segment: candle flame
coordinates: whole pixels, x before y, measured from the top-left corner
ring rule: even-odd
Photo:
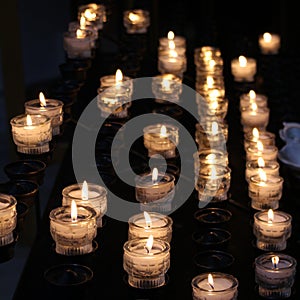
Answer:
[[[278,268],[279,258],[278,256],[273,256],[271,259],[273,267],[276,269]]]
[[[212,129],[212,135],[216,135],[218,132],[218,127],[219,129],[218,123],[214,121],[213,123],[212,121],[211,131]]]
[[[216,159],[216,155],[213,153],[209,154],[206,156],[206,159],[212,162]]]
[[[169,56],[172,58],[177,58],[178,56],[178,55],[177,51],[176,51],[172,49],[171,49],[169,53]]]
[[[170,82],[167,78],[163,78],[162,82],[162,86],[165,91],[170,91]]]
[[[261,141],[257,141],[257,148],[259,152],[263,152],[264,148],[263,143]]]
[[[213,179],[213,180],[217,178],[217,171],[215,166],[213,164],[211,167],[211,179]]]
[[[128,17],[130,21],[134,23],[135,22],[137,22],[140,18],[137,14],[130,12]]]
[[[167,35],[168,40],[173,40],[175,36],[174,32],[173,31],[169,31]]]
[[[250,90],[248,94],[250,98],[250,100],[255,100],[256,96],[256,94],[254,90]]]
[[[147,240],[145,248],[146,248],[148,253],[149,255],[153,246],[153,235],[150,235],[148,239]]]
[[[76,37],[79,39],[85,38],[85,34],[83,30],[79,29],[77,29],[76,32]]]
[[[263,34],[263,38],[266,43],[270,43],[272,39],[272,35],[270,33],[266,32]]]
[[[40,104],[43,108],[44,107],[46,106],[46,102],[44,94],[41,92],[39,94],[39,98]]]
[[[156,168],[154,168],[152,172],[152,182],[155,183],[158,179],[158,169]]]
[[[204,52],[205,59],[207,60],[212,58],[212,51],[209,50],[209,51]]]
[[[89,194],[87,181],[85,179],[82,185],[81,196],[81,198],[84,200],[88,200],[88,194]]]
[[[84,18],[85,16],[86,20],[91,21],[95,21],[96,19],[96,13],[94,12],[90,9],[86,9],[84,12]]]
[[[216,110],[218,108],[218,104],[217,100],[213,99],[213,101],[211,103],[210,107],[212,110]]]
[[[75,200],[72,200],[71,205],[71,216],[72,222],[78,221],[77,220],[77,206]]]
[[[213,84],[214,84],[214,80],[212,76],[207,76],[206,80],[207,82],[208,87],[211,88],[212,88]]]
[[[252,131],[253,138],[256,142],[259,138],[259,132],[257,128],[253,128]]]
[[[209,98],[211,99],[215,99],[216,100],[219,96],[220,98],[220,91],[217,89],[215,89],[209,92]]]
[[[165,125],[162,125],[161,129],[160,130],[160,136],[163,137],[167,137],[167,130]]]
[[[32,126],[32,119],[30,115],[27,115],[26,120],[27,127],[28,126]]]
[[[258,107],[256,103],[254,102],[252,102],[251,105],[251,110],[254,112],[256,112]]]
[[[216,64],[215,59],[214,61],[212,58],[209,62],[209,65],[212,69]]]
[[[274,213],[272,209],[269,209],[268,212],[268,223],[273,223],[274,217]]]
[[[86,27],[86,19],[83,14],[80,18],[80,29],[85,29]]]
[[[175,42],[173,40],[169,40],[168,43],[168,45],[169,49],[174,50],[176,45],[175,46]]]
[[[150,216],[145,210],[144,212],[144,216],[146,224],[146,228],[150,228],[152,225],[152,221]]]
[[[119,69],[117,69],[115,76],[115,80],[116,84],[117,84],[121,83],[123,79],[123,75],[121,70]]]
[[[209,285],[211,290],[214,290],[214,282],[212,274],[208,274],[208,285]]]
[[[238,61],[239,59],[239,63],[241,67],[246,67],[247,63],[247,60],[245,56],[239,56]]]
[[[261,157],[259,157],[258,160],[258,167],[260,168],[264,168],[265,166],[265,162],[263,158]]]
[[[267,177],[265,171],[263,169],[259,168],[258,170],[258,174],[260,178],[261,181],[266,182],[267,181]]]

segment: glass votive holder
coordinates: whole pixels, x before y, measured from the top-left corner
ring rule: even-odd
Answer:
[[[204,226],[211,228],[217,226],[218,226],[227,222],[231,219],[232,215],[232,214],[229,210],[215,207],[210,207],[206,208],[202,208],[198,210],[194,213],[194,217],[196,221],[200,223],[201,227]]]
[[[141,203],[141,210],[144,211],[167,212],[172,209],[172,201],[174,197],[175,193],[175,178],[172,174],[166,173],[162,173],[158,172],[156,179],[153,179],[153,171],[139,175],[135,179],[135,190],[136,200]]]
[[[186,38],[182,36],[176,35],[171,31],[169,31],[167,36],[165,37],[160,37],[159,40],[159,47],[166,49],[172,48],[172,43],[174,44],[174,48],[176,49],[181,48],[185,49],[186,47]]]
[[[49,152],[50,148],[49,143],[52,139],[52,133],[51,120],[48,116],[44,115],[38,115],[34,114],[32,115],[24,114],[11,118],[10,122],[12,130],[12,134],[14,142],[17,146],[17,151],[21,153],[30,154],[39,154]]]
[[[115,85],[117,86],[112,86],[101,91],[97,96],[97,105],[101,112],[102,117],[106,118],[110,116],[114,118],[126,118],[128,115],[128,106],[127,104],[131,101],[130,96],[126,87]]]
[[[173,222],[172,218],[166,215],[160,213],[154,212],[143,212],[145,213],[136,214],[129,218],[128,222],[129,226],[128,233],[128,240],[139,238],[148,238],[151,234],[156,239],[160,239],[170,243],[172,238],[172,228]]]
[[[14,231],[17,225],[17,208],[16,210],[17,201],[15,197],[11,195],[2,193],[0,193],[0,247],[10,244],[14,241]]]
[[[78,29],[83,29],[89,31],[91,31],[91,38],[92,48],[96,48],[96,40],[98,39],[99,35],[98,30],[96,26],[91,24],[86,24],[86,21],[84,25],[81,24],[81,20],[82,20],[81,18],[80,21],[75,21],[69,22],[68,26],[68,30],[69,32],[73,32],[75,34]],[[87,20],[83,17],[82,17],[84,21],[85,20]]]
[[[265,146],[260,147],[256,145],[257,146],[251,146],[246,149],[246,161],[257,160],[261,157],[263,160],[268,161],[277,161],[278,153],[278,149],[275,145]]]
[[[252,160],[246,162],[245,177],[246,181],[249,183],[251,175],[252,176],[257,175],[259,174],[259,170],[262,169],[266,174],[267,175],[279,175],[279,170],[280,166],[278,162],[275,160],[264,160],[261,156],[260,158]]]
[[[55,244],[55,250],[57,254],[69,256],[82,255],[90,253],[93,251],[93,239],[97,236],[96,210],[88,206],[75,205],[76,209],[73,209],[73,205],[60,207],[54,209],[49,213],[50,223],[50,232]]]
[[[203,204],[210,202],[218,202],[223,201],[228,199],[228,192],[230,187],[231,175],[231,169],[227,166],[213,164],[209,164],[205,165],[203,163],[200,167],[198,176],[195,176],[195,188],[198,193],[198,200]]]
[[[259,211],[254,214],[253,232],[256,238],[256,248],[266,251],[281,251],[286,249],[287,243],[287,239],[290,238],[292,230],[292,216],[286,212],[275,210],[274,211],[270,209],[270,210]]]
[[[197,92],[198,92],[202,95],[206,95],[207,94],[215,89],[219,90],[220,94],[220,96],[224,97],[225,95],[225,88],[224,77],[221,75],[214,75],[198,74],[198,76],[196,76],[196,83],[195,87]]]
[[[206,165],[207,164],[215,164],[219,165],[228,166],[228,153],[229,152],[216,149],[209,148],[207,149],[203,149],[199,150],[193,154],[194,160],[194,168],[196,176],[199,174],[199,168],[200,170],[202,164]]]
[[[256,93],[252,90],[250,90],[249,93],[245,93],[241,94],[240,99],[240,111],[241,111],[246,108],[251,106],[252,103],[257,103],[255,104],[259,107],[268,107],[268,97],[265,95],[260,93]]]
[[[65,187],[62,191],[62,197],[63,195],[62,204],[64,206],[70,206],[73,199],[77,205],[89,206],[95,210],[97,215],[96,218],[97,227],[100,228],[103,224],[102,219],[105,214],[107,210],[107,190],[103,187],[99,185],[93,183],[89,183],[83,182],[85,183],[79,183],[75,184]]]
[[[175,51],[174,54],[160,55],[158,58],[158,71],[162,74],[173,74],[178,77],[182,79],[183,75],[187,68],[187,59],[185,55],[178,55]]]
[[[269,253],[266,253],[259,256],[255,259],[255,281],[258,286],[258,293],[261,297],[269,299],[282,299],[289,298],[292,293],[292,289],[295,279],[297,263],[296,259],[286,254],[280,253],[273,252]]]
[[[127,10],[123,12],[123,24],[126,29],[127,34],[140,34],[147,33],[148,28],[150,25],[150,16],[149,11],[140,9],[135,9],[131,10]]]
[[[79,6],[78,9],[78,19],[79,21],[82,16],[86,20],[86,24],[95,26],[98,30],[102,30],[107,18],[105,5],[101,4],[91,3],[87,3],[89,4],[84,4]]]
[[[198,145],[198,149],[200,150],[205,149],[224,149],[228,139],[228,127],[227,123],[223,123],[215,121],[209,122],[211,121],[207,121],[202,124],[198,123],[195,125],[196,129],[195,134],[195,139]]]
[[[221,51],[218,47],[208,46],[202,46],[194,49],[194,61],[195,65],[197,62],[205,61],[209,61],[212,59],[218,58],[222,58]]]
[[[259,175],[255,175],[250,178],[248,185],[248,194],[251,199],[251,206],[253,209],[260,210],[272,209],[274,210],[279,207],[279,200],[281,199],[282,195],[283,182],[284,180],[281,176],[275,175],[268,175],[262,176],[260,173]]]
[[[158,239],[154,239],[152,235],[147,239],[140,238],[129,240],[124,244],[123,248],[124,252],[123,257],[123,268],[128,274],[128,284],[134,288],[145,289],[151,289],[160,287],[165,285],[166,281],[166,274],[170,266],[170,245],[168,242]]]
[[[34,99],[32,100],[26,101],[24,105],[25,107],[25,113],[28,114],[35,114],[44,115],[48,116],[51,120],[52,134],[52,136],[59,135],[61,131],[60,132],[60,127],[63,123],[63,107],[64,103],[62,101],[55,99],[44,99],[44,102],[41,102],[41,99]]]
[[[249,132],[250,131],[254,128],[256,128],[260,131],[266,131],[266,128],[269,122],[269,118],[270,110],[268,107],[259,107],[255,104],[245,108],[241,110],[241,123],[243,127],[243,131],[245,132]]]
[[[168,124],[157,124],[155,125],[151,125],[147,126],[143,129],[143,133],[144,145],[148,150],[148,156],[150,157],[156,154],[159,154],[166,158],[172,158],[176,157],[176,148],[179,142],[179,129],[177,126]]]
[[[152,80],[152,91],[155,97],[155,101],[159,103],[164,103],[167,101],[178,103],[182,92],[182,79],[178,77],[173,74],[159,74],[161,75],[156,75]]]
[[[278,54],[280,47],[281,40],[279,35],[274,33],[265,32],[264,34],[259,35],[258,42],[259,42],[259,46],[261,53],[267,55],[271,55]]]
[[[64,41],[63,45],[66,52],[69,59],[81,59],[92,58],[92,53],[93,39],[92,32],[88,30],[79,29],[75,32],[65,32],[64,35]]]
[[[275,146],[276,137],[274,133],[267,131],[258,131],[255,127],[253,130],[245,133],[244,136],[244,146],[245,150],[249,147],[255,147],[257,146],[257,142],[260,141],[262,143],[263,147],[270,146]],[[255,131],[256,129],[256,133]]]
[[[247,58],[244,56],[239,56],[238,58],[234,58],[231,62],[231,70],[232,74],[234,77],[234,81],[239,82],[244,82],[242,81],[249,82],[253,82],[257,71],[256,60],[253,58]]]
[[[238,287],[239,283],[237,279],[233,276],[229,274],[218,272],[213,272],[209,273],[203,273],[198,275],[193,278],[191,283],[192,287],[192,292],[193,300],[212,299],[233,300],[237,299],[238,293]]]

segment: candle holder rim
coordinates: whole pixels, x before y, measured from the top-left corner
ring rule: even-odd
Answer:
[[[21,114],[14,117],[10,120],[10,123],[12,126],[19,127],[29,126],[29,125],[25,124],[16,123],[19,121],[27,118],[27,115],[30,115],[31,118],[33,115],[32,122],[34,118],[37,118],[42,120],[42,123],[33,124],[31,125],[30,126],[35,127],[33,126],[38,126],[44,124],[50,123],[51,121],[50,117],[46,116],[48,115],[36,114],[29,114],[23,113],[25,114]]]
[[[123,14],[123,15],[127,17],[127,15],[131,14],[129,13],[133,13],[137,14],[142,13],[146,15],[146,16],[150,16],[150,12],[147,10],[139,8],[134,8],[136,9],[129,9],[124,11]]]
[[[265,165],[264,167],[260,167],[258,164],[258,163],[257,159],[251,159],[253,160],[248,160],[246,163],[246,167],[253,167],[260,168],[264,169],[265,167],[265,166],[269,165],[267,166],[272,166],[272,169],[276,169],[280,167],[280,165],[277,160],[272,160],[264,159]]]
[[[95,191],[99,192],[99,195],[93,197],[89,197],[88,200],[96,199],[97,198],[102,197],[106,197],[107,195],[107,189],[104,187],[100,185],[98,185],[94,183],[87,182],[87,184],[90,192],[91,191]],[[81,199],[81,198],[70,196],[69,193],[74,190],[81,190],[83,185],[83,183],[75,183],[65,187],[62,191],[62,195],[71,199]]]
[[[268,113],[270,112],[270,108],[267,106],[257,106],[257,109],[255,110],[256,114],[257,112],[259,113],[264,112]],[[251,105],[247,105],[249,106],[245,106],[241,108],[241,113],[252,112]]]
[[[199,222],[201,222],[209,224],[215,224],[224,223],[228,221],[232,217],[232,213],[228,210],[226,209],[211,207],[213,208],[206,208],[198,209],[194,214],[194,218]],[[202,214],[206,212],[208,213],[211,212],[215,212],[213,211],[218,211],[222,213],[226,218],[221,221],[210,222],[204,221],[200,221],[197,217],[201,212]]]
[[[194,231],[192,234],[192,239],[198,244],[209,246],[212,245],[220,245],[225,243],[231,239],[231,234],[228,230],[221,228],[213,227],[211,228],[201,228],[201,230]],[[199,234],[210,232],[212,231],[213,232],[220,232],[225,235],[225,238],[222,240],[218,242],[209,243],[209,242],[204,243],[199,241],[198,240],[196,236]]]
[[[268,272],[277,273],[282,269],[289,269],[293,268],[297,266],[297,261],[294,257],[284,253],[274,252],[267,252],[269,253],[264,253],[255,258],[255,265],[260,267],[266,270],[268,270]],[[279,257],[279,261],[284,259],[290,263],[288,266],[280,269],[273,269],[265,267],[264,262],[269,262],[271,257],[275,257],[273,256],[277,256]]]
[[[154,230],[164,229],[173,225],[173,220],[170,216],[166,215],[156,212],[148,212],[151,218],[152,214],[154,217],[158,217],[160,219],[165,219],[168,221],[163,225],[165,226],[158,227],[152,226],[148,229],[156,229]],[[128,223],[132,226],[139,228],[144,228],[144,227],[137,224],[134,222],[140,219],[144,219],[144,215],[143,213],[139,213],[132,216],[128,219]]]
[[[290,223],[292,220],[293,218],[291,217],[293,216],[288,213],[282,211],[276,210],[274,210],[274,214],[279,214],[281,216],[285,217],[286,219],[282,221],[274,222],[275,224],[279,224]],[[265,220],[261,219],[261,216],[266,214],[267,216],[268,214],[268,210],[261,210],[263,211],[259,211],[254,214],[254,218],[264,223],[268,223],[268,220]]]
[[[0,209],[1,212],[4,212],[12,208],[12,207],[16,207],[17,203],[16,197],[12,195],[0,192],[0,199],[1,199],[5,200],[4,199],[8,201],[8,206],[5,207]]]
[[[21,159],[7,164],[7,165],[4,166],[4,170],[8,175],[8,173],[11,174],[13,173],[9,171],[9,168],[12,168],[17,166],[20,165],[28,163],[28,164],[33,163],[39,166],[40,168],[36,170],[34,170],[24,173],[17,173],[20,174],[33,175],[43,171],[45,170],[47,166],[43,161],[36,159],[32,159],[28,160],[24,159]]]
[[[160,186],[164,184],[168,184],[175,181],[175,177],[173,174],[169,173],[162,173],[158,171],[158,180],[161,175],[161,179],[165,179],[163,178],[169,179],[165,182],[160,180],[161,181],[155,181],[159,184],[156,186]],[[152,172],[150,171],[151,172],[146,172],[135,176],[136,187],[140,188],[144,188],[145,186],[141,184],[142,178],[144,179],[148,177],[152,178]]]
[[[267,176],[267,180],[269,178],[277,178],[277,181],[275,182],[271,182],[267,181],[269,180],[265,181],[266,183],[276,185],[280,183],[280,184],[284,182],[284,178],[282,176],[278,175],[276,175],[268,174]],[[251,183],[258,184],[262,182],[261,177],[260,178],[259,174],[251,175],[249,179]]]
[[[199,177],[200,175],[204,178],[206,177],[210,179],[211,174],[201,173],[201,170],[203,170],[203,167],[213,167],[219,168],[224,171],[220,174],[217,174],[215,175],[217,178],[222,176],[226,174],[230,174],[232,170],[231,169],[228,165],[219,164],[202,163],[201,166],[203,166],[199,168]]]
[[[144,127],[143,130],[144,133],[161,133],[160,132],[161,127],[164,126],[168,129],[171,130],[177,131],[178,129],[178,127],[172,124],[168,123],[160,123],[156,124],[152,124]],[[149,132],[149,130],[154,130],[156,129],[160,130],[157,132],[158,131],[151,131]]]
[[[81,29],[79,30],[85,32],[85,36],[80,38],[77,38],[76,31],[65,31],[63,34],[64,37],[69,38],[76,38],[76,40],[81,41],[85,41],[86,39],[90,39],[92,37],[93,33],[91,30],[85,29]]]

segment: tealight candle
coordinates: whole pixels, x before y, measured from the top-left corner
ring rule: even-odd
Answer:
[[[133,10],[127,10],[123,12],[123,23],[127,33],[130,34],[141,34],[146,33],[148,28],[150,25],[150,16],[149,11],[140,9],[135,9]]]
[[[17,203],[16,198],[11,195],[0,193],[0,247],[7,245],[13,242],[14,240],[13,231],[15,230],[17,223],[17,211],[16,207]]]
[[[39,154],[49,152],[49,143],[52,139],[52,133],[51,120],[48,116],[44,115],[33,115],[23,114],[15,117],[11,119],[10,123],[12,128],[12,134],[14,142],[17,146],[17,151],[21,153],[30,154]]]
[[[242,109],[247,109],[247,107],[250,107],[252,103],[257,103],[255,104],[259,107],[267,107],[268,105],[268,98],[266,95],[259,93],[257,93],[253,90],[251,90],[247,93],[243,93],[240,97],[240,111],[244,110]]]
[[[205,273],[198,275],[193,278],[191,283],[192,287],[192,295],[194,300],[200,300],[204,299],[209,300],[233,300],[237,299],[238,293],[238,287],[239,283],[237,279],[232,275],[219,272],[213,272],[211,273]]]
[[[144,145],[148,150],[148,156],[151,157],[152,155],[159,154],[167,158],[172,158],[176,156],[176,148],[179,142],[179,136],[178,131],[179,131],[178,127],[174,125],[164,124],[158,124],[146,126],[143,130],[144,135],[143,136],[144,141]]]
[[[39,98],[40,99],[35,99],[27,101],[26,101],[24,105],[26,114],[37,114],[44,115],[48,116],[51,120],[52,134],[53,136],[61,134],[60,133],[60,126],[62,125],[63,121],[63,107],[64,103],[62,101],[55,99],[46,99],[43,93],[41,92],[40,91]]]
[[[256,247],[259,249],[269,251],[277,251],[286,250],[287,240],[291,235],[292,227],[292,216],[289,214],[282,211],[274,210],[270,209],[267,211],[259,211],[254,214],[254,219],[253,232],[256,237]]]
[[[92,44],[93,39],[92,32],[88,30],[78,29],[77,28],[76,32],[65,32],[64,35],[64,48],[67,53],[68,58],[71,59],[80,59],[91,58],[92,56],[92,48],[93,42]]]
[[[96,220],[98,228],[102,227],[102,219],[107,210],[107,191],[104,187],[92,183],[88,183],[85,181],[82,183],[75,184],[65,187],[62,191],[62,197],[63,195],[62,204],[64,206],[70,206],[73,199],[77,205],[88,206],[92,207],[96,211],[97,215]]]
[[[281,253],[272,252],[260,255],[255,260],[255,280],[258,285],[258,291],[259,295],[265,298],[274,299],[280,299],[289,298],[292,293],[292,287],[294,283],[295,279],[297,263],[296,259],[291,256]]]
[[[197,175],[199,171],[200,165],[204,164],[215,164],[227,166],[228,164],[228,153],[229,152],[216,149],[201,149],[194,153],[193,158],[194,156],[194,161],[195,171],[198,170],[196,173]]]
[[[151,234],[156,239],[164,240],[170,243],[172,236],[172,228],[173,222],[172,218],[166,215],[155,212],[148,212],[144,211],[144,213],[137,214],[129,218],[128,222],[129,226],[128,235],[128,240],[139,238],[148,238]]]
[[[124,253],[123,258],[123,265],[124,269],[128,274],[128,283],[133,287],[143,289],[148,289],[157,288],[164,285],[166,281],[165,276],[170,266],[170,245],[168,242],[158,239],[154,239],[151,234],[148,239],[140,239],[140,238],[129,240],[123,246]]]
[[[256,160],[251,160],[246,162],[245,177],[246,180],[249,184],[250,178],[251,176],[258,175],[259,171],[259,169],[263,169],[265,171],[266,175],[279,175],[279,163],[275,160],[267,160],[265,161],[262,157],[258,157],[258,159]]]
[[[142,210],[149,210],[146,208],[151,208],[152,211],[157,208],[160,211],[169,211],[171,208],[171,203],[174,197],[175,193],[175,177],[171,174],[165,173],[167,174],[160,173],[157,168],[153,168],[152,172],[142,174],[136,177],[135,180],[136,185],[135,188],[135,192],[137,201],[141,203]]]
[[[269,118],[270,110],[268,107],[258,107],[256,103],[254,101],[249,107],[242,109],[241,114],[241,123],[243,126],[243,132],[247,132],[253,129],[254,128],[256,128],[261,131],[266,131],[266,128],[269,122]]]
[[[267,131],[259,131],[255,126],[253,129],[249,131],[244,134],[244,146],[245,150],[249,147],[253,147],[257,146],[257,142],[259,141],[262,143],[263,147],[268,146],[275,146],[275,141],[276,137],[274,133]]]
[[[264,160],[275,161],[277,160],[278,152],[278,148],[274,145],[264,146],[260,140],[256,143],[256,146],[249,146],[246,150],[246,161],[256,160],[260,157],[262,157]]]
[[[159,38],[159,47],[166,48],[172,48],[172,42],[173,42],[176,49],[179,48],[186,48],[186,38],[182,36],[175,35],[173,31],[169,31],[167,35],[167,37],[163,37]]]
[[[196,78],[196,91],[205,98],[207,98],[208,101],[212,99],[213,97],[217,98],[218,97],[225,97],[225,86],[224,77],[219,75],[198,75]],[[212,93],[216,93],[215,90],[219,93],[217,95],[211,94],[212,91]]]
[[[77,206],[75,200],[72,199],[71,206],[65,206],[56,208],[51,211],[49,216],[50,220],[50,229],[51,235],[55,242],[55,249],[56,253],[70,256],[87,254],[93,251],[93,247],[92,240],[97,236],[96,210],[88,206]]]
[[[280,46],[280,37],[278,34],[266,32],[264,33],[265,34],[259,35],[259,46],[262,53],[263,54],[278,54]]]
[[[256,65],[256,60],[253,58],[245,58],[247,57],[241,55],[237,58],[233,59],[231,62],[231,67],[232,75],[234,76],[234,80],[238,82],[247,81],[245,82],[250,82],[254,81],[254,77],[256,73],[257,70]]]
[[[95,26],[98,30],[102,30],[103,26],[106,21],[106,6],[102,4],[91,3],[87,4],[81,5],[78,8],[78,17],[79,21],[83,16],[85,18],[87,25],[91,25]]]
[[[195,188],[198,192],[198,198],[200,202],[206,202],[210,201],[213,202],[217,202],[227,200],[228,195],[227,194],[230,187],[231,175],[231,169],[227,166],[213,164],[209,164],[205,165],[203,163],[199,169],[199,173],[195,177]]]
[[[251,200],[251,208],[258,210],[263,210],[271,208],[272,209],[277,209],[279,206],[279,201],[282,195],[282,188],[284,179],[280,176],[276,175],[267,175],[263,169],[259,169],[259,174],[251,177],[249,182],[248,189],[248,193]]]

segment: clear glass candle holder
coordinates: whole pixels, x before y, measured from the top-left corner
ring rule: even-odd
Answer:
[[[201,165],[211,164],[215,164],[219,165],[228,166],[228,153],[229,152],[216,149],[201,149],[203,150],[199,150],[193,154],[194,160],[194,166],[195,174],[198,176]]]
[[[231,71],[234,78],[234,81],[239,82],[253,82],[257,71],[257,67],[256,60],[253,58],[246,58],[245,56],[243,61],[240,56],[239,58],[236,58],[231,61]]]
[[[153,174],[151,173],[146,173],[136,176],[135,181],[135,190],[136,200],[141,203],[141,210],[144,211],[167,212],[172,209],[172,201],[174,197],[175,193],[175,178],[172,174],[166,173],[162,173],[158,172],[158,176],[155,182],[152,178]]]
[[[14,237],[13,233],[16,227],[17,223],[17,210],[16,208],[17,202],[15,197],[11,195],[0,193],[0,247],[10,244],[14,241]]]
[[[200,165],[198,176],[195,176],[195,188],[198,193],[198,200],[203,203],[210,202],[218,202],[223,201],[228,199],[228,192],[230,187],[231,175],[231,169],[227,166],[212,164]]]
[[[159,154],[166,158],[172,158],[176,156],[176,148],[179,142],[179,130],[177,126],[168,124],[158,124],[146,126],[143,130],[143,135],[144,145],[148,150],[148,156],[150,157],[156,154]],[[166,128],[164,133],[163,128]]]
[[[274,175],[268,175],[265,181],[258,175],[253,175],[250,179],[248,186],[248,194],[251,199],[251,206],[253,209],[260,210],[272,209],[274,210],[279,207],[279,201],[282,196],[282,191],[283,183],[284,179],[280,176]]]
[[[21,153],[30,154],[39,154],[49,152],[49,143],[52,139],[52,133],[51,120],[48,116],[42,115],[31,115],[23,114],[12,118],[10,122],[12,130],[12,134],[14,142],[17,146],[17,151]],[[28,120],[30,116],[30,121]]]
[[[128,115],[128,103],[131,101],[129,93],[129,90],[125,87],[121,85],[120,86],[116,85],[117,86],[112,86],[101,91],[97,96],[97,105],[101,112],[101,116],[106,118],[110,116],[117,118],[126,118]]]
[[[286,249],[287,243],[287,239],[290,238],[292,230],[292,216],[286,212],[274,210],[272,219],[269,218],[269,214],[267,210],[263,211],[255,212],[254,217],[253,232],[256,238],[256,248],[266,251],[281,251]]]
[[[131,287],[142,289],[151,289],[163,286],[166,282],[166,274],[170,266],[170,244],[165,241],[157,239],[153,239],[153,245],[150,251],[145,247],[148,239],[137,239],[128,240],[123,247],[124,252],[123,257],[123,268],[128,274],[128,282]]]
[[[59,207],[52,210],[49,215],[50,221],[50,232],[55,244],[55,251],[59,254],[69,256],[81,255],[91,253],[93,250],[93,239],[97,236],[96,210],[88,206],[81,206],[77,205],[77,218],[74,220],[71,215],[71,207],[67,206]]]
[[[104,4],[88,3],[89,4],[84,4],[79,6],[78,9],[78,19],[80,22],[80,18],[83,17],[85,18],[87,25],[91,25],[95,26],[98,30],[102,30],[105,22],[106,22],[107,18],[106,11],[106,7]]]
[[[184,73],[187,69],[187,59],[185,55],[179,55],[177,54],[173,56],[169,54],[165,54],[167,55],[160,55],[158,58],[158,71],[162,74],[173,74],[178,77],[182,79]]]
[[[200,74],[196,77],[196,83],[195,87],[197,92],[204,96],[207,95],[215,89],[219,91],[219,95],[217,96],[225,97],[225,88],[224,77],[220,75],[213,75],[215,76],[203,74],[204,75]]]
[[[246,150],[246,161],[258,160],[258,158],[262,158],[266,161],[277,161],[278,153],[278,149],[275,145],[265,146],[261,149],[258,148],[257,145],[255,146],[249,146]]]
[[[252,176],[254,176],[259,174],[259,170],[262,169],[266,174],[267,175],[275,175],[275,176],[279,175],[279,167],[280,169],[279,163],[275,160],[264,160],[263,166],[262,164],[261,166],[257,158],[246,162],[245,177],[246,181],[249,183],[251,175]]]
[[[271,146],[275,146],[276,137],[274,133],[267,131],[258,131],[258,136],[253,135],[253,130],[251,131],[250,129],[250,131],[245,133],[244,136],[244,146],[245,150],[250,147],[253,148],[257,146],[257,142],[260,141],[264,147]]]
[[[170,38],[168,36],[162,37],[159,38],[159,47],[165,49],[171,48],[170,45],[172,43],[174,43],[175,49],[181,48],[186,49],[186,38],[182,36],[176,35],[174,33],[174,37]]]
[[[258,93],[255,93],[253,97],[250,97],[251,94],[247,93],[243,93],[240,97],[240,111],[244,110],[242,109],[247,109],[248,106],[249,108],[252,102],[256,103],[258,107],[268,107],[268,98],[266,95]]]
[[[220,48],[211,46],[202,46],[194,49],[194,63],[196,64],[197,62],[206,61],[210,61],[211,59],[222,58],[221,52]]]
[[[198,111],[198,115],[203,119],[213,118],[214,117],[221,120],[224,120],[228,112],[228,99],[222,97],[210,98],[210,94],[204,95],[203,96],[198,94],[196,94],[196,102]]]
[[[256,128],[260,131],[266,131],[266,128],[269,122],[269,118],[270,110],[268,107],[259,107],[255,110],[250,109],[250,107],[245,107],[241,112],[241,123],[243,127],[243,132],[248,132],[254,128]]]
[[[68,23],[68,30],[69,32],[73,32],[76,36],[76,31],[79,29],[84,29],[91,32],[91,38],[92,48],[96,48],[96,40],[98,39],[99,35],[98,30],[96,26],[92,24],[86,24],[83,26],[80,25],[80,21],[73,21]]]
[[[238,293],[238,287],[239,283],[237,279],[233,276],[229,274],[218,272],[212,272],[210,273],[203,273],[198,275],[193,278],[191,283],[192,287],[192,294],[193,300],[200,300],[207,299],[207,300],[211,299],[233,300],[237,299]],[[213,282],[209,282],[208,279],[209,275],[212,276]]]
[[[128,222],[129,226],[128,233],[128,240],[139,238],[148,238],[151,234],[156,239],[160,239],[170,243],[172,238],[172,228],[173,222],[172,218],[166,215],[160,213],[154,212],[149,212],[149,221],[143,213],[137,214],[129,218]]]
[[[173,74],[162,74],[155,76],[152,81],[152,91],[155,97],[155,101],[159,103],[164,103],[167,101],[178,103],[182,92],[182,79],[178,77]]]
[[[260,34],[258,38],[259,47],[262,54],[267,55],[271,55],[278,54],[281,44],[281,39],[279,35],[278,34],[265,32],[264,34]]]
[[[135,9],[131,10],[127,10],[123,12],[123,24],[126,29],[127,34],[140,34],[147,33],[148,28],[150,25],[150,15],[149,11],[140,9]]]
[[[291,256],[282,253],[272,252],[270,253],[262,254],[255,259],[255,281],[258,286],[258,294],[264,298],[271,299],[282,299],[289,298],[292,293],[292,288],[294,284],[296,272],[297,263],[296,259]],[[273,264],[275,260],[277,263]]]
[[[97,212],[96,221],[98,228],[102,227],[102,219],[105,214],[107,210],[107,190],[103,187],[99,185],[92,183],[87,183],[88,190],[83,191],[83,183],[78,183],[65,187],[62,191],[62,197],[63,195],[62,204],[64,206],[70,206],[73,199],[77,205],[88,206],[92,207]]]
[[[41,106],[40,101],[40,99],[34,99],[32,100],[26,101],[24,105],[25,107],[25,113],[28,114],[37,114],[44,115],[48,116],[51,120],[52,134],[52,136],[59,135],[60,133],[60,127],[63,123],[63,107],[64,103],[62,101],[55,99],[45,99],[46,106]]]
[[[64,35],[64,41],[63,45],[66,52],[69,59],[83,59],[92,58],[93,39],[92,32],[88,30],[79,29],[81,30],[74,32],[65,32]],[[80,35],[77,34],[77,32],[80,32]]]

